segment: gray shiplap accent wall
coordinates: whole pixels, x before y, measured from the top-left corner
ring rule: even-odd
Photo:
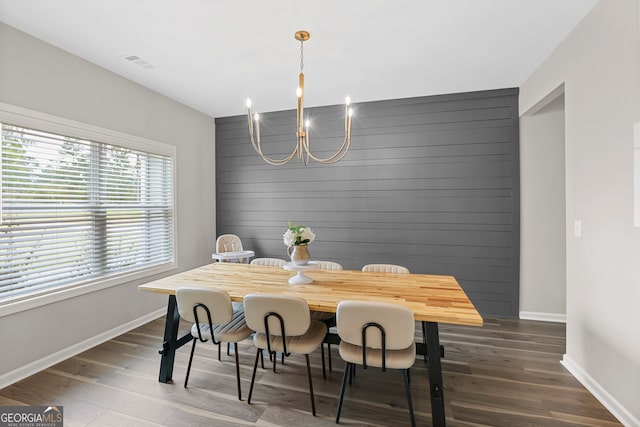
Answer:
[[[309,226],[317,233],[316,241],[309,246],[312,259],[339,261],[346,269],[359,269],[366,263],[393,263],[407,266],[412,272],[454,275],[483,315],[517,316],[519,300],[519,175],[518,89],[497,90],[362,103],[354,105],[352,148],[341,162],[328,166],[312,162],[307,166],[295,159],[283,166],[267,165],[253,150],[249,140],[246,116],[216,118],[217,234],[234,233],[241,237],[245,248],[255,250],[257,256],[287,258],[282,238],[288,220]],[[316,155],[326,157],[341,144],[343,132],[343,106],[307,108],[312,120],[312,148]],[[261,113],[263,150],[274,157],[284,157],[295,144],[295,111]]]

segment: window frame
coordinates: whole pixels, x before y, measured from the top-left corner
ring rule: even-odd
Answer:
[[[0,102],[0,122],[22,127],[74,137],[170,157],[172,161],[172,177],[173,231],[172,248],[174,256],[172,262],[122,273],[103,278],[94,278],[72,284],[58,286],[31,293],[4,301],[0,301],[0,317],[1,317],[108,288],[125,284],[177,269],[177,236],[176,232],[178,219],[177,214],[177,175],[176,146],[64,118]],[[0,185],[2,177],[0,169]]]

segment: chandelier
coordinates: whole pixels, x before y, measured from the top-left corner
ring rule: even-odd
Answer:
[[[339,149],[332,155],[326,158],[321,158],[317,157],[311,152],[310,145],[310,121],[304,117],[304,102],[303,45],[305,41],[309,40],[310,36],[309,32],[305,31],[299,31],[295,33],[295,39],[300,41],[300,64],[299,85],[297,89],[297,142],[292,151],[289,155],[281,159],[274,159],[268,156],[262,151],[260,135],[260,119],[259,114],[253,112],[252,107],[251,100],[247,99],[249,133],[252,145],[255,151],[268,163],[274,165],[281,165],[287,163],[295,157],[304,161],[306,166],[310,158],[324,164],[331,164],[339,161],[346,155],[350,147],[351,137],[351,118],[354,110],[350,107],[351,100],[348,96],[345,101],[344,139]]]

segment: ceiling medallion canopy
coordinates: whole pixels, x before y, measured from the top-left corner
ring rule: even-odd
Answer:
[[[346,155],[350,147],[351,137],[351,127],[353,110],[350,106],[351,102],[348,96],[345,101],[344,132],[345,132],[344,139],[339,149],[332,155],[326,158],[319,158],[312,154],[310,147],[310,122],[304,115],[304,97],[303,48],[304,42],[309,40],[310,36],[309,32],[301,30],[295,33],[295,39],[300,41],[300,65],[299,84],[297,90],[297,142],[290,154],[284,158],[280,159],[274,159],[264,154],[261,147],[260,130],[260,121],[259,114],[253,112],[252,107],[251,100],[247,99],[249,133],[252,145],[256,152],[268,163],[274,165],[281,165],[287,163],[295,157],[304,161],[305,166],[311,158],[319,163],[330,164],[340,161]]]

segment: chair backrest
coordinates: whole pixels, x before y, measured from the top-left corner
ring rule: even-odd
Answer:
[[[276,258],[255,258],[249,263],[252,265],[270,266],[279,267],[283,267],[286,263],[286,261],[282,259]]]
[[[194,307],[199,304],[206,306],[210,313],[212,324],[225,324],[232,320],[233,312],[231,299],[228,293],[223,290],[208,288],[183,286],[176,289],[176,297],[179,313],[182,318],[190,322],[204,324],[208,323],[206,311],[203,307],[196,309],[198,320],[194,314]]]
[[[362,272],[378,272],[391,273],[408,274],[410,273],[409,269],[403,266],[391,264],[369,264],[362,267]]]
[[[329,261],[319,261],[313,260],[319,270],[343,270],[343,268],[341,264],[335,262]]]
[[[270,335],[283,336],[278,316],[269,316],[266,324],[265,317],[271,313],[275,313],[282,318],[285,328],[284,333],[287,337],[298,336],[305,334],[309,328],[311,320],[309,306],[304,298],[293,296],[286,296],[274,294],[249,294],[244,297],[245,318],[246,322],[250,329],[260,333],[267,333],[266,326],[268,325]]]
[[[413,312],[407,307],[398,304],[390,303],[367,301],[344,300],[338,304],[336,313],[337,331],[342,340],[354,345],[363,346],[363,328],[370,323],[378,324],[384,329],[386,338],[386,350],[403,350],[414,344],[414,338],[415,322]],[[378,349],[382,348],[382,341],[380,332],[377,327],[367,327],[366,332],[366,347]]]
[[[243,250],[241,239],[235,234],[225,234],[219,236],[216,240],[216,253],[231,252],[235,252]]]

